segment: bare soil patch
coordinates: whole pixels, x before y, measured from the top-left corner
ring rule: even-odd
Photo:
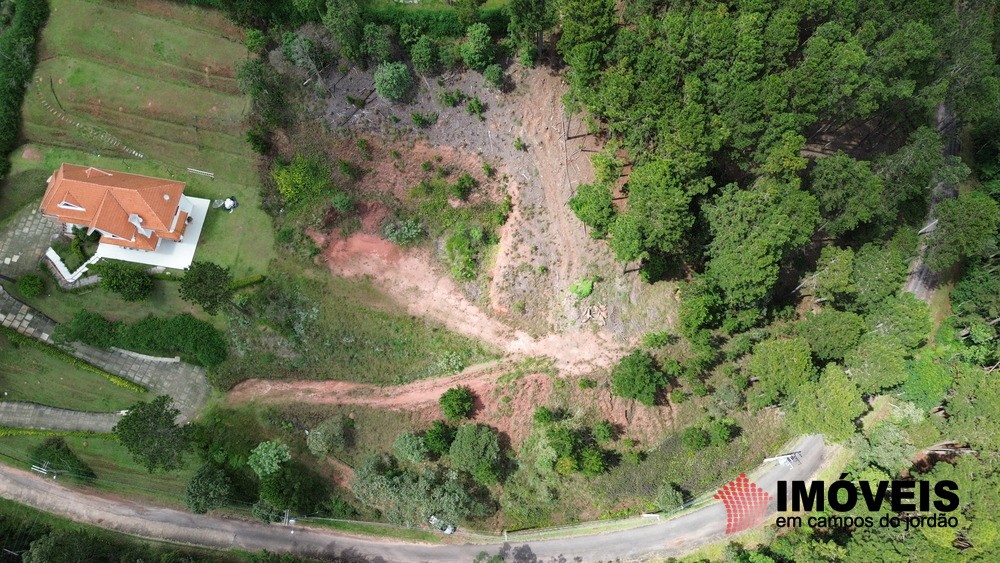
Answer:
[[[42,161],[42,155],[35,147],[27,146],[23,151],[21,157],[26,160],[37,161]]]

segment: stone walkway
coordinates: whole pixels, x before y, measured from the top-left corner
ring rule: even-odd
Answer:
[[[4,426],[10,427],[55,430],[88,431],[99,433],[110,433],[120,417],[118,413],[98,413],[75,411],[29,403],[0,401],[0,422]]]
[[[37,269],[38,262],[52,243],[62,233],[62,226],[44,217],[35,204],[30,204],[13,216],[0,233],[0,273],[14,278]]]
[[[173,397],[175,406],[181,411],[180,422],[190,421],[207,403],[210,390],[203,368],[168,358],[154,358],[120,350],[105,350],[77,343],[66,351],[100,368],[147,387],[153,395],[165,394]],[[32,428],[57,428],[67,430],[87,430],[112,427],[119,416],[114,413],[87,413],[70,411],[26,403],[2,402],[0,406],[0,426]],[[52,344],[51,334],[57,324],[52,320],[17,300],[0,287],[0,324],[47,343]],[[44,421],[47,426],[36,426]]]

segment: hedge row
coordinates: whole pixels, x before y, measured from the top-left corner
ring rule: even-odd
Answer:
[[[233,281],[230,285],[230,289],[234,291],[248,287],[262,282],[266,280],[266,276],[262,274],[255,274]]]
[[[131,324],[108,320],[99,314],[84,310],[77,313],[70,321],[60,324],[55,331],[57,338],[68,341],[78,341],[101,348],[115,347],[152,355],[167,356],[176,354],[186,361],[209,367],[217,365],[226,359],[228,352],[228,344],[223,334],[208,323],[185,313],[167,318],[150,316]]]
[[[103,434],[86,431],[58,430],[46,429],[34,429],[0,426],[0,437],[19,436],[71,436],[88,438],[103,437],[115,437],[110,434]]]
[[[117,386],[140,393],[144,393],[148,390],[143,386],[106,371],[73,356],[53,346],[23,335],[16,331],[7,327],[0,326],[0,331],[8,340],[17,345],[31,346],[47,354],[81,369],[101,376]]]
[[[7,156],[17,147],[19,136],[21,107],[27,87],[30,83],[34,69],[36,50],[36,36],[48,17],[49,11],[47,0],[19,0],[15,6],[15,13],[10,25],[0,36],[0,81],[0,178],[4,177],[11,167]]]

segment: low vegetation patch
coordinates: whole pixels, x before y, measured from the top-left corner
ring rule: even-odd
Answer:
[[[111,321],[96,313],[81,310],[69,322],[58,325],[54,335],[58,339],[71,342],[76,341],[103,348],[116,347],[153,355],[166,356],[178,355],[187,361],[210,367],[222,363],[228,355],[228,345],[223,334],[208,323],[198,319],[187,313],[167,318],[150,316],[135,323],[127,323]]]

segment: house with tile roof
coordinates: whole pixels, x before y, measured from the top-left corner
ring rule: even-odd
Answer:
[[[87,234],[100,233],[98,256],[173,268],[184,268],[190,265],[210,201],[184,196],[185,183],[177,181],[65,163],[51,175],[41,206],[43,214],[65,225],[67,233],[78,227],[86,228]]]

